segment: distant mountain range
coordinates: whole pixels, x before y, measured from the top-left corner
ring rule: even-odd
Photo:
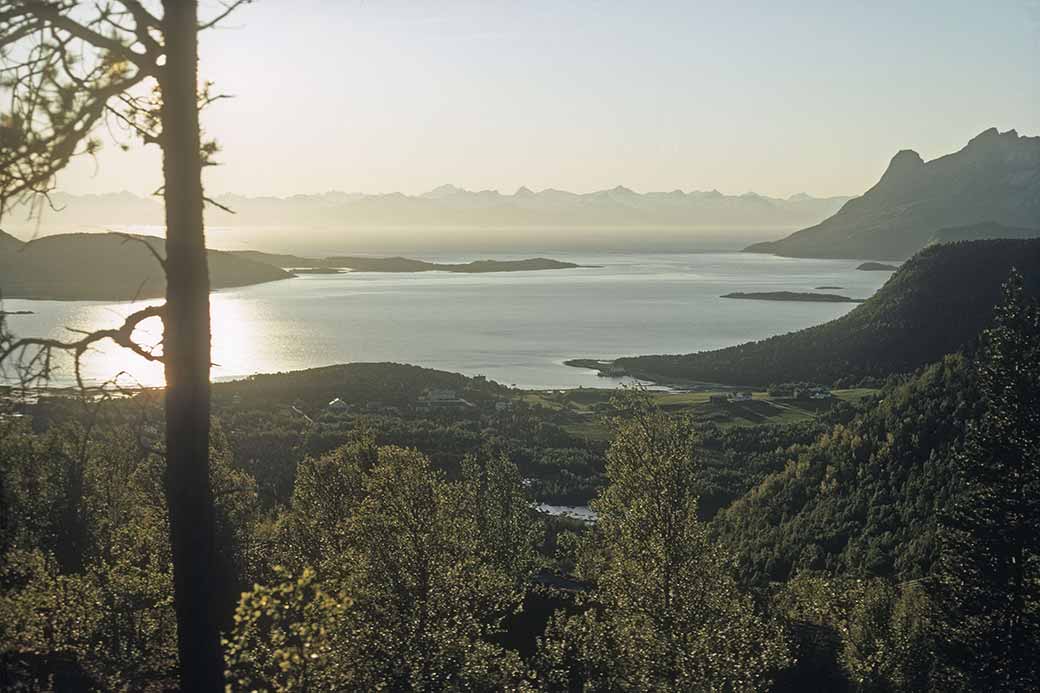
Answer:
[[[161,254],[164,247],[164,239],[138,235],[134,241],[117,234],[59,234],[41,237],[26,244],[0,230],[0,293],[3,297],[62,300],[98,300],[121,301],[154,298],[165,294],[165,278],[162,268],[146,246],[150,246]],[[248,285],[289,278],[293,275],[278,268],[224,252],[210,250],[208,254],[211,287],[215,289]]]
[[[397,227],[521,227],[632,226],[655,227],[790,229],[820,221],[836,211],[850,198],[844,197],[815,198],[803,193],[780,199],[756,194],[725,195],[715,190],[638,193],[624,187],[582,194],[550,189],[535,192],[523,187],[510,195],[491,190],[469,191],[447,184],[415,197],[401,193],[371,194],[333,192],[280,198],[225,195],[216,200],[235,211],[233,215],[212,207],[207,209],[207,223],[214,226],[275,226],[358,228]],[[107,226],[162,225],[163,211],[159,200],[124,192],[100,195],[54,194],[53,201],[60,211],[45,211],[41,226],[73,230]],[[9,228],[37,228],[17,208],[3,220]]]
[[[902,265],[876,294],[841,318],[802,330],[728,348],[691,354],[627,357],[608,362],[573,360],[570,365],[596,368],[611,375],[629,375],[660,382],[703,382],[763,386],[775,383],[806,381],[830,384],[840,380],[853,384],[865,377],[883,378],[893,373],[906,373],[942,358],[945,354],[971,349],[980,331],[992,321],[995,306],[1000,300],[1002,286],[1014,266],[1022,273],[1029,296],[1040,297],[1040,239],[1020,240],[999,239],[930,245]]]
[[[931,242],[1002,237],[1018,238],[1040,236],[1040,137],[1019,136],[1014,130],[1001,133],[991,128],[974,137],[962,150],[925,163],[916,151],[904,150],[896,154],[878,183],[861,196],[848,201],[836,214],[821,222],[778,241],[753,244],[746,251],[797,257],[905,259]]]

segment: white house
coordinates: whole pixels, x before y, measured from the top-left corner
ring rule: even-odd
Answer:
[[[809,395],[811,399],[815,399],[819,400],[828,399],[832,397],[832,393],[828,389],[821,387],[816,387],[811,390]]]

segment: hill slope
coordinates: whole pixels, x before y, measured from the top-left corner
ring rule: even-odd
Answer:
[[[62,234],[39,238],[24,244],[7,242],[0,237],[0,289],[4,297],[59,300],[109,300],[116,301],[163,296],[165,289],[165,278],[161,267],[143,243],[147,243],[161,253],[164,239],[154,237],[138,236],[144,242],[130,241],[118,234]],[[208,254],[211,284],[214,289],[248,285],[288,278],[292,275],[280,269],[212,249]]]
[[[936,232],[943,228],[991,222],[1012,227],[1040,228],[1040,137],[1021,137],[1013,130],[1003,133],[990,129],[976,136],[960,151],[925,163],[915,151],[905,149],[896,154],[878,183],[860,197],[848,201],[836,214],[816,225],[797,232],[779,241],[754,244],[746,252],[762,252],[797,257],[904,259],[925,246]]]
[[[1036,228],[1009,227],[992,222],[941,229],[934,234],[929,240],[929,244],[1001,238],[1010,239],[1027,239],[1040,237],[1040,227]]]
[[[24,244],[21,240],[7,233],[0,230],[0,257],[2,257],[8,253],[19,250]]]
[[[920,372],[907,382],[884,389],[880,401],[846,424],[839,424],[810,444],[788,448],[789,462],[719,514],[713,529],[735,553],[740,571],[748,581],[785,580],[802,570],[825,570],[839,574],[892,576],[903,580],[926,576],[937,558],[937,518],[940,509],[951,503],[955,477],[950,468],[951,452],[961,444],[967,423],[981,412],[973,365],[962,356],[952,355]]]
[[[678,381],[702,381],[756,386],[789,381],[833,382],[839,380],[856,381],[866,376],[883,377],[893,373],[908,372],[964,348],[970,348],[982,328],[990,321],[994,305],[999,301],[1001,287],[1013,265],[1023,273],[1028,294],[1040,296],[1040,239],[1028,240],[988,240],[935,245],[925,249],[901,266],[876,294],[841,318],[804,330],[720,350],[684,355],[630,357],[618,359],[609,368],[651,380]]]

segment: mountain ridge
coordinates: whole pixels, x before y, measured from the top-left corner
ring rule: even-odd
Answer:
[[[928,244],[932,236],[942,229],[991,223],[1010,228],[1040,228],[1040,137],[1020,136],[1014,129],[1001,133],[994,127],[975,136],[960,150],[926,162],[914,150],[901,150],[893,158],[878,182],[863,194],[848,201],[831,217],[779,240],[753,244],[744,250],[793,257],[898,260],[905,259]]]
[[[623,186],[586,193],[576,193],[548,188],[536,192],[525,186],[508,195],[495,190],[469,191],[447,183],[421,195],[407,195],[398,192],[379,194],[332,192],[287,197],[223,195],[216,198],[217,202],[236,211],[233,215],[211,206],[206,212],[208,226],[278,225],[351,227],[438,226],[456,227],[483,226],[548,227],[597,226],[673,226],[697,228],[792,228],[819,221],[836,211],[849,197],[814,197],[801,193],[783,198],[747,193],[740,195],[724,195],[716,190],[638,193]],[[124,226],[162,224],[161,202],[122,192],[96,195],[53,194],[53,203],[63,211],[44,214],[42,227]],[[16,213],[7,220],[29,230],[36,222]]]

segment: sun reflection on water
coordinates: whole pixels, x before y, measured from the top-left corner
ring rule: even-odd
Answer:
[[[247,362],[256,345],[256,325],[249,319],[251,310],[248,303],[234,296],[211,294],[212,379],[252,372]],[[95,345],[82,356],[80,366],[83,379],[89,384],[111,383],[126,387],[162,387],[165,383],[163,363],[146,359],[107,340]],[[159,300],[145,302],[110,304],[78,302],[66,304],[58,320],[62,326],[51,332],[50,337],[68,341],[80,337],[78,331],[90,331],[117,327],[131,314],[147,306],[161,304]],[[146,350],[158,354],[162,353],[162,324],[160,318],[151,318],[140,323],[133,333],[133,339]],[[71,358],[63,356],[58,358],[58,368],[52,381],[54,385],[64,386],[73,384],[75,375]],[[19,325],[19,334],[38,335],[30,316]]]

